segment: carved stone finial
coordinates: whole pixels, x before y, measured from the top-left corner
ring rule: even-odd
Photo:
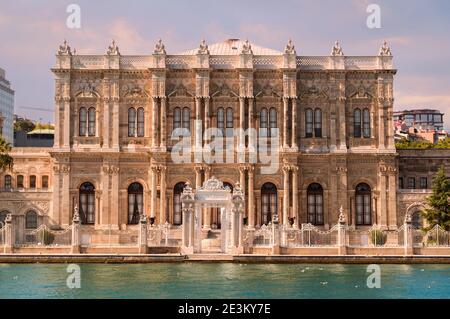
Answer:
[[[344,53],[338,41],[336,41],[334,46],[333,47],[331,52],[331,56],[343,56],[344,54]]]
[[[339,215],[339,223],[345,223],[346,219],[344,212],[343,206],[341,206],[339,210],[340,214]]]
[[[192,187],[191,187],[189,182],[186,182],[183,192],[184,193],[192,193]]]
[[[405,223],[409,224],[412,223],[412,218],[411,214],[407,213],[406,212],[405,219]]]
[[[383,45],[380,47],[379,56],[392,56],[392,53],[390,48],[387,43],[387,41],[384,41]]]
[[[163,43],[161,37],[157,42],[155,46],[154,53],[155,54],[166,54],[165,45]]]
[[[64,40],[63,45],[60,45],[57,54],[60,55],[72,55],[71,49],[66,40]]]
[[[249,44],[248,38],[244,43],[242,47],[241,55],[242,54],[253,54],[252,48],[250,42]]]
[[[107,55],[120,55],[119,48],[116,44],[115,40],[112,40],[112,44],[108,47]]]
[[[285,48],[285,53],[288,54],[296,54],[295,47],[291,39],[290,38]]]
[[[79,211],[78,204],[75,204],[73,218],[73,222],[79,222],[80,220]]]
[[[208,54],[210,53],[208,47],[208,45],[207,45],[205,40],[203,39],[200,44],[197,52],[199,54]]]

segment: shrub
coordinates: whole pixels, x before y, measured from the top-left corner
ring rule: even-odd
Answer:
[[[372,229],[369,234],[370,239],[372,244],[376,246],[381,246],[385,244],[386,242],[387,237],[385,233],[381,230],[377,229]]]

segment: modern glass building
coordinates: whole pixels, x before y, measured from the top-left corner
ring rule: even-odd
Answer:
[[[14,103],[14,92],[10,86],[10,82],[6,79],[6,75],[4,70],[0,68],[0,134],[4,137],[6,141],[12,144],[13,142],[13,125]]]

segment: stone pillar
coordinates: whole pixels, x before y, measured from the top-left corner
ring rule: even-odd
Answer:
[[[156,148],[158,147],[158,143],[157,138],[158,138],[157,127],[158,109],[157,111],[158,105],[158,99],[154,97],[152,100],[152,118],[151,125],[152,135],[152,139],[151,144],[152,148]]]
[[[299,218],[298,211],[298,173],[299,169],[298,166],[293,166],[292,169],[292,174],[293,178],[292,185],[292,202],[293,208],[294,228],[298,228],[299,223],[298,222]]]
[[[146,254],[147,252],[148,243],[147,242],[147,219],[145,215],[141,215],[140,217],[139,224],[139,244],[138,242],[139,248],[139,254]]]
[[[286,149],[288,146],[287,139],[288,141],[288,135],[287,137],[288,132],[287,127],[288,129],[288,123],[287,121],[288,117],[288,113],[289,99],[285,97],[283,99],[283,140],[282,145],[283,149]]]
[[[389,229],[393,230],[397,229],[397,197],[396,199],[397,191],[397,181],[396,168],[392,166],[391,167],[391,171],[389,172],[388,179],[389,186],[388,201],[389,220],[387,221],[388,223]]]
[[[297,120],[298,122],[297,115],[297,98],[293,98],[291,99],[292,107],[292,129],[291,146],[294,150],[298,150],[297,141]]]
[[[280,226],[277,221],[274,221],[273,225],[272,223],[272,253],[273,255],[277,255],[280,254],[281,251],[280,246]]]
[[[339,113],[339,136],[340,142],[339,149],[342,150],[347,150],[346,133],[346,124],[345,103],[345,97],[344,99],[343,97],[338,99],[338,108],[337,106]]]
[[[61,225],[62,227],[66,227],[71,224],[70,223],[70,212],[69,210],[70,196],[69,192],[70,188],[70,165],[68,164],[63,167],[62,183],[61,196],[62,194],[61,201]],[[97,204],[96,203],[96,210],[97,212],[99,208]],[[96,219],[96,225],[98,222],[97,217]]]
[[[198,152],[201,150],[202,142],[202,133],[201,126],[198,126],[197,121],[201,121],[201,106],[202,102],[201,97],[196,97],[195,100],[195,117],[194,128],[193,133],[195,141],[195,151]]]
[[[165,98],[161,98],[161,105],[160,124],[161,122],[160,129],[160,147],[162,151],[166,151],[166,141],[167,137],[166,126],[167,113],[166,102],[166,98],[164,97]]]
[[[341,255],[346,255],[347,253],[347,236],[346,232],[347,226],[347,221],[345,216],[343,212],[345,211],[343,209],[341,205],[340,212],[338,223],[338,235],[337,239],[338,243],[338,254]]]
[[[4,253],[8,254],[9,253],[13,253],[14,236],[14,232],[12,220],[12,215],[8,214],[5,220],[4,233],[5,238],[4,239]]]
[[[386,180],[387,178],[386,174],[384,172],[380,172],[382,173],[379,173],[380,198],[379,207],[379,222],[381,226],[381,227],[386,228],[387,226],[387,192],[388,192]]]
[[[245,99],[244,97],[240,97],[239,102],[240,100],[239,117],[239,145],[238,143],[240,150],[243,150],[245,147],[245,137],[244,133],[245,125]]]
[[[256,137],[253,131],[253,129],[255,129],[253,121],[254,117],[254,100],[253,98],[249,98],[248,101],[248,123],[249,135],[248,142],[249,140],[247,147],[254,150],[255,147]]]
[[[74,254],[78,254],[81,252],[80,249],[81,242],[80,241],[81,234],[80,233],[80,220],[79,216],[78,207],[79,206],[75,205],[73,218],[72,223],[72,228],[71,249],[71,253]]]
[[[204,228],[206,229],[210,229],[211,227],[211,209],[209,208],[205,208]],[[203,167],[204,173],[204,180],[206,181],[210,179],[210,177],[211,167],[207,166],[205,166]]]
[[[204,120],[204,130],[206,133],[206,131],[210,126],[210,98],[208,97],[203,101],[205,101],[205,105]]]
[[[283,220],[283,224],[288,226],[289,208],[289,194],[290,190],[289,183],[289,179],[290,167],[288,166],[284,166],[283,169]]]
[[[405,217],[404,228],[404,255],[406,256],[410,255],[414,255],[413,246],[413,234],[412,221],[411,217],[408,212]]]
[[[167,221],[166,212],[166,167],[161,165],[160,170],[160,218],[159,223],[160,225],[164,225]]]
[[[255,212],[254,195],[255,197],[254,190],[254,167],[250,166],[248,170],[248,180],[249,178],[248,186],[248,216],[247,214],[248,220],[248,225],[250,229],[254,229],[255,227],[255,218],[256,220]]]
[[[113,125],[112,130],[112,145],[114,149],[119,150],[120,128],[119,99],[114,97],[113,102],[112,125]]]
[[[386,145],[385,144],[386,135],[385,130],[385,100],[384,95],[385,97],[384,88],[384,81],[383,77],[379,77],[377,81],[378,89],[378,149],[384,149]]]
[[[241,166],[239,167],[240,181],[240,187],[242,188],[243,192],[245,192],[246,186],[246,174],[247,167],[245,166]]]
[[[151,193],[150,212],[150,218],[154,219],[156,215],[157,199],[157,184],[158,170],[156,166],[152,166],[151,169]]]

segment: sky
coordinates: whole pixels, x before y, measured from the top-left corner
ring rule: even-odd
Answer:
[[[291,0],[184,0],[161,0],[157,1],[131,0],[39,0],[0,0],[0,67],[4,68],[15,92],[15,113],[45,122],[53,122],[54,94],[54,79],[50,69],[54,65],[57,48],[65,38],[78,54],[104,54],[114,38],[122,54],[146,55],[151,53],[158,38],[162,38],[170,55],[197,47],[203,38],[209,43],[221,42],[229,38],[249,39],[252,43],[278,50],[282,50],[290,37],[295,44],[298,55],[328,55],[335,41],[339,40],[346,55],[377,55],[382,41],[387,40],[393,52],[395,66],[398,70],[395,80],[395,110],[422,108],[438,109],[445,113],[445,127],[450,130],[450,0],[432,0],[426,1],[412,0],[314,0],[309,1]],[[78,4],[81,9],[81,29],[70,29],[65,25],[69,15],[66,11],[69,4]],[[371,4],[378,4],[381,10],[381,28],[368,28],[366,22],[369,15],[366,8]],[[46,109],[51,111],[28,110],[22,107]]]

